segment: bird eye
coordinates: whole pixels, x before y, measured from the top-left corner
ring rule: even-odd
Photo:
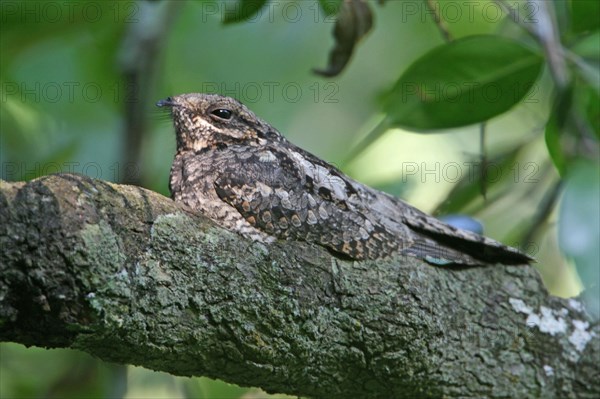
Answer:
[[[211,110],[211,114],[216,116],[221,119],[227,120],[231,119],[232,113],[232,111],[228,109],[220,108],[212,111]]]

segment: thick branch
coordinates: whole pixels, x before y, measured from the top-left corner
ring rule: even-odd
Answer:
[[[322,398],[461,397],[597,397],[600,390],[597,361],[600,351],[598,324],[591,326],[578,301],[550,297],[545,291],[535,270],[529,266],[458,269],[433,267],[411,257],[374,262],[354,262],[337,259],[319,247],[290,242],[266,245],[249,241],[187,212],[167,198],[137,187],[116,185],[75,175],[54,175],[26,183],[0,183],[0,340],[40,346],[76,348],[113,362],[134,364],[179,375],[205,375],[244,385],[259,386],[267,390]]]

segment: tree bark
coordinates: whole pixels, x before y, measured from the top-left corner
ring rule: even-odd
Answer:
[[[248,241],[160,195],[138,187],[118,185],[77,175],[61,174],[18,183],[0,182],[0,340],[38,346],[75,348],[113,362],[139,365],[181,376],[206,376],[276,392],[319,398],[468,397],[598,397],[600,390],[598,362],[600,353],[599,325],[592,322],[579,301],[551,297],[545,290],[535,269],[529,266],[505,266],[470,268],[435,267],[408,256],[364,263],[338,259],[320,247],[296,242],[279,242],[269,245]]]

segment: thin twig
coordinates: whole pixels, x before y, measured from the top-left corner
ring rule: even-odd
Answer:
[[[124,174],[121,175],[119,180],[125,183],[140,185],[144,179],[140,172],[145,169],[141,167],[143,140],[147,128],[146,120],[148,101],[146,101],[152,90],[161,50],[161,44],[167,33],[175,16],[183,4],[182,2],[153,2],[143,1],[138,3],[140,7],[139,22],[130,25],[125,33],[118,58],[125,86],[125,91],[123,100],[125,113],[125,137],[124,150],[122,156]]]
[[[550,215],[554,208],[562,190],[563,184],[562,180],[557,180],[547,191],[543,199],[538,212],[533,219],[530,227],[523,236],[521,243],[524,246],[533,241],[538,232],[545,223],[549,215]]]
[[[517,11],[511,7],[507,0],[495,0],[507,13],[513,22],[525,30],[543,47],[550,70],[557,87],[561,91],[568,87],[570,79],[565,60],[565,52],[560,40],[560,36],[558,31],[552,2],[536,0],[529,0],[530,4],[535,5],[536,10],[540,11],[537,15],[535,22],[527,23],[521,19]]]
[[[528,32],[528,33],[537,38],[537,33],[535,29],[530,25],[525,23],[520,17],[517,11],[514,10],[508,2],[507,0],[494,0],[500,7],[506,11],[509,17],[514,23],[522,28]]]
[[[569,86],[570,78],[568,68],[565,59],[564,49],[560,40],[560,34],[558,31],[556,17],[553,2],[538,0],[529,0],[531,4],[536,4],[540,12],[537,22],[534,26],[538,39],[544,48],[550,69],[555,82],[560,91],[564,91]]]
[[[481,193],[485,202],[487,202],[487,167],[488,161],[485,142],[486,130],[486,122],[482,122],[480,125],[480,150],[481,172]]]
[[[452,42],[453,38],[445,22],[439,12],[439,8],[437,8],[434,0],[426,0],[425,3],[431,12],[435,23],[442,36],[446,42]]]

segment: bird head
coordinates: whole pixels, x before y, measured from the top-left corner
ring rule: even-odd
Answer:
[[[256,145],[263,145],[266,141],[267,137],[280,135],[240,102],[232,98],[214,94],[190,93],[166,98],[156,103],[157,107],[169,107],[175,127],[177,139],[177,151],[191,150],[196,152],[209,148],[220,148],[235,144]]]

